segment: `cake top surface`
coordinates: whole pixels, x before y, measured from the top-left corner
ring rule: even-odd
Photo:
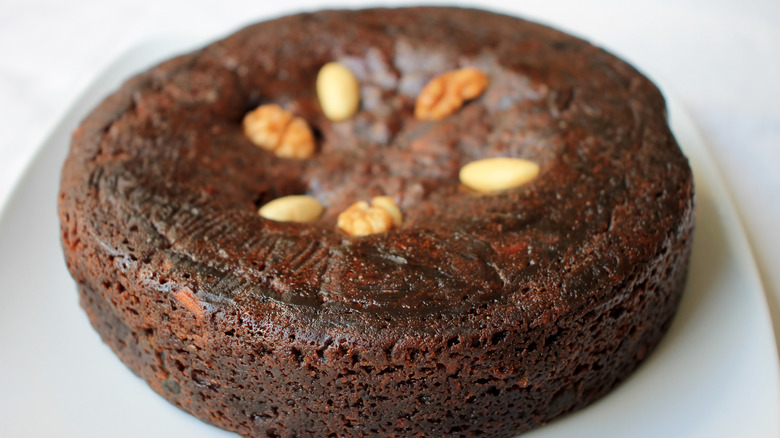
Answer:
[[[78,129],[63,174],[62,192],[80,212],[101,246],[125,262],[117,265],[162,294],[187,289],[210,311],[229,307],[257,321],[284,318],[292,311],[317,326],[432,328],[431,319],[490,325],[487,317],[532,325],[615,288],[637,262],[656,256],[665,237],[679,226],[690,199],[690,170],[666,124],[664,100],[656,88],[628,64],[584,41],[534,23],[481,11],[446,8],[414,8],[389,10],[329,11],[292,16],[252,26],[194,53],[178,57],[130,80],[91,114]],[[253,145],[242,132],[241,121],[247,112],[263,103],[276,103],[306,120],[316,133],[317,153],[307,160],[281,159]],[[428,80],[442,72],[465,66],[477,67],[491,79],[485,93],[442,121],[420,121],[413,117],[415,98]],[[457,172],[469,161],[498,156],[524,158],[540,165],[539,176],[524,186],[497,193],[479,194],[460,185]],[[361,84],[361,109],[348,121],[333,122],[323,116],[313,85],[319,68],[333,60],[350,67]],[[336,215],[356,201],[384,195],[393,197],[404,214],[404,223],[392,231],[361,237],[349,236],[335,227]],[[325,213],[315,222],[304,224],[271,221],[258,216],[257,207],[282,196],[306,193],[325,205]]]

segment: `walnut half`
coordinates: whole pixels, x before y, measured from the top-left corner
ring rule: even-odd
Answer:
[[[315,151],[315,141],[311,130],[305,120],[292,114],[274,103],[260,106],[246,115],[243,120],[243,132],[256,145],[273,152],[277,156],[285,158],[303,159],[311,157]]]
[[[337,226],[344,231],[353,236],[364,236],[388,231],[394,227],[400,226],[402,222],[402,216],[400,210],[395,203],[392,198],[385,196],[373,197],[370,205],[364,201],[357,202],[338,215]]]
[[[467,67],[441,74],[430,81],[423,89],[416,100],[415,111],[415,117],[419,120],[440,120],[452,114],[462,107],[465,101],[476,98],[485,90],[489,81],[487,76],[477,68]]]

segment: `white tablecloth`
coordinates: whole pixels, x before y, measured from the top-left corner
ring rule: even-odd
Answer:
[[[780,334],[780,150],[780,0],[647,0],[549,0],[509,2],[475,0],[469,4],[514,12],[553,25],[596,42],[628,60],[641,69],[661,76],[686,104],[703,131],[734,198],[756,256],[773,315],[776,333]],[[32,1],[0,0],[0,206],[49,130],[99,66],[118,54],[119,50],[148,37],[179,32],[225,34],[246,23],[292,11],[327,7],[320,2],[289,0],[285,2],[224,0],[217,2],[201,0],[111,0]],[[330,6],[354,6],[380,3],[353,0],[326,4]],[[411,3],[400,1],[382,4],[391,6]],[[428,1],[422,3],[461,3]]]

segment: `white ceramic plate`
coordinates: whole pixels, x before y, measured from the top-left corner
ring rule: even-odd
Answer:
[[[71,131],[94,105],[132,74],[174,54],[201,45],[203,38],[162,38],[136,46],[115,60],[93,81],[53,130],[0,214],[0,437],[124,437],[159,436],[216,437],[233,435],[209,426],[172,406],[126,369],[94,332],[79,305],[75,286],[66,269],[60,247],[56,206],[60,169],[67,151]],[[765,298],[749,247],[735,213],[699,133],[684,110],[667,90],[672,128],[694,167],[697,196],[697,224],[690,277],[680,311],[668,335],[647,362],[626,382],[598,403],[530,433],[527,437],[780,437],[780,391],[778,359]]]

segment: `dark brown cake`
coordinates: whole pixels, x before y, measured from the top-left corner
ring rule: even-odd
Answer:
[[[682,292],[691,242],[693,190],[691,172],[667,125],[664,99],[648,80],[623,61],[587,43],[544,26],[483,11],[440,8],[388,10],[332,11],[292,16],[254,25],[196,52],[173,59],[130,80],[90,114],[76,132],[63,171],[59,207],[65,256],[92,324],[123,362],[166,399],[205,421],[247,436],[512,436],[591,403],[628,376],[656,345],[671,321]],[[263,102],[279,104],[305,119],[317,134],[317,153],[307,161],[281,158],[253,145],[241,132],[242,116]],[[479,67],[491,80],[485,93],[442,121],[422,122],[412,117],[415,97],[432,76],[463,65]],[[458,183],[458,169],[469,161],[494,156],[522,157],[540,164],[541,175],[525,186],[493,194],[476,194]],[[331,123],[319,109],[313,85],[319,67],[333,60],[351,67],[361,84],[362,108],[350,121]],[[378,195],[393,196],[405,215],[401,228],[364,237],[351,237],[335,228],[335,216],[352,202]],[[327,207],[322,218],[310,224],[275,222],[258,217],[257,207],[280,196],[306,193]]]

